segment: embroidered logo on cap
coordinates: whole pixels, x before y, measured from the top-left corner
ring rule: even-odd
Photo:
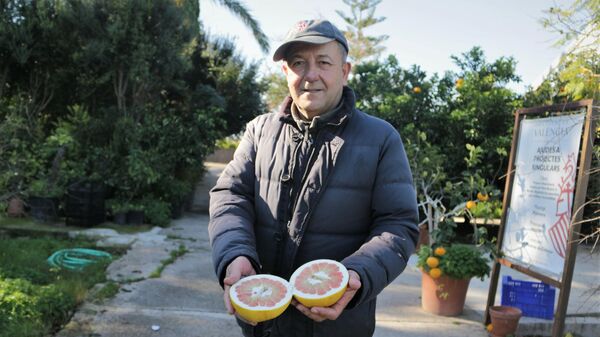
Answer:
[[[308,21],[301,21],[297,23],[295,29],[296,32],[300,32],[304,31],[308,27],[309,23]]]

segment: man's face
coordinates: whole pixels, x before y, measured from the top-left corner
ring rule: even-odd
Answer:
[[[298,108],[305,118],[311,119],[316,116],[332,110],[339,102],[341,98],[343,87],[346,84],[351,67],[349,63],[342,61],[342,52],[337,42],[333,41],[322,45],[298,43],[291,46],[283,66],[283,70],[286,75],[290,94]]]

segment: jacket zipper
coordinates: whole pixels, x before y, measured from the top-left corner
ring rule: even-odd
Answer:
[[[293,199],[291,205],[290,212],[288,218],[288,227],[291,222],[294,213],[299,199],[300,193],[308,177],[309,172],[314,164],[314,159],[315,155],[316,144],[318,140],[318,135],[313,142],[312,140],[309,150],[309,158],[303,173],[302,174],[300,183],[296,186],[294,193]],[[306,136],[305,134],[303,141],[307,141],[309,132],[307,128]],[[297,148],[296,146],[295,157],[297,154]]]

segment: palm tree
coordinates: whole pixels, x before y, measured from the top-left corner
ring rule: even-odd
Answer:
[[[265,54],[269,52],[270,47],[269,44],[269,40],[265,33],[262,30],[259,23],[253,18],[248,9],[242,2],[235,0],[211,0],[216,4],[224,7],[230,11],[233,14],[243,21],[246,26],[251,30],[255,38],[261,49]]]

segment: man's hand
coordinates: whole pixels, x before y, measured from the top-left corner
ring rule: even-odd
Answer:
[[[345,293],[336,303],[329,307],[315,307],[309,308],[305,306],[293,299],[292,304],[301,312],[308,317],[317,322],[321,322],[327,319],[330,320],[336,320],[361,287],[360,275],[353,270],[349,270],[349,282]]]
[[[232,315],[236,312],[232,305],[230,299],[229,295],[229,291],[232,285],[243,277],[257,274],[248,258],[244,256],[239,256],[232,261],[228,266],[226,270],[224,281],[224,302],[228,313]],[[250,324],[256,325],[256,323],[252,322],[246,322]]]

